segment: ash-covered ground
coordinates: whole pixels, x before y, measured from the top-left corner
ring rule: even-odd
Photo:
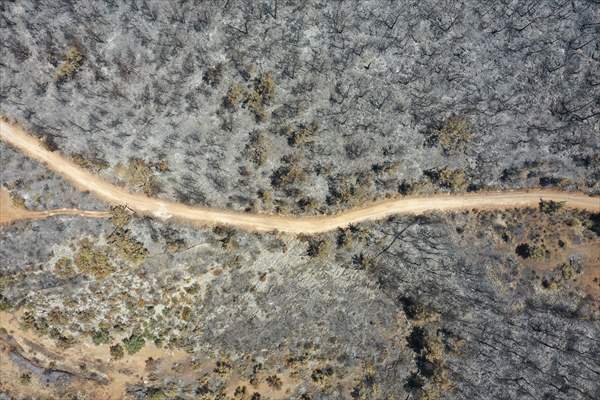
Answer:
[[[382,2],[378,1],[289,2],[277,1],[166,2],[158,1],[16,1],[2,4],[1,111],[81,163],[111,179],[126,181],[134,188],[187,203],[290,212],[332,211],[371,199],[402,193],[547,186],[597,193],[600,174],[600,88],[599,5],[594,1],[457,2],[419,1]]]
[[[336,211],[388,196],[543,186],[600,195],[600,5],[591,0],[502,2],[376,1],[295,2],[275,1],[129,1],[13,1],[0,4],[0,114],[14,120],[83,167],[132,190],[185,203],[263,212],[310,214]],[[247,233],[223,227],[201,228],[133,216],[123,207],[114,208],[111,220],[58,217],[0,227],[0,399],[56,398],[205,399],[591,399],[600,398],[600,215],[542,202],[540,208],[395,217],[317,236]],[[109,209],[104,204],[0,142],[0,184],[9,191],[16,206],[42,210],[52,208]]]

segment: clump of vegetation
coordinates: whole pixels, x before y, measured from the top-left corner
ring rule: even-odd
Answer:
[[[56,71],[55,76],[56,80],[61,81],[71,78],[79,69],[83,63],[83,56],[81,52],[75,47],[71,47],[68,51],[63,62],[59,66]]]
[[[250,142],[246,145],[245,152],[246,156],[255,166],[259,167],[265,164],[267,160],[271,143],[263,132],[255,131],[250,134]]]
[[[122,228],[130,222],[131,216],[126,206],[120,205],[111,207],[111,221],[116,228]]]
[[[386,162],[374,164],[372,166],[372,171],[376,174],[389,175],[397,173],[400,168],[401,164],[399,161],[389,162],[391,161],[386,161]]]
[[[232,251],[238,248],[238,244],[236,238],[236,231],[230,227],[224,226],[217,226],[212,230],[216,235],[223,236],[220,240],[222,246],[224,250]]]
[[[469,123],[465,118],[457,117],[450,117],[442,124],[441,128],[433,131],[428,141],[433,145],[438,144],[446,154],[454,154],[464,152],[468,144],[472,137],[471,127]]]
[[[411,333],[407,338],[407,342],[409,346],[416,354],[416,359],[417,373],[412,375],[408,380],[405,386],[409,390],[417,393],[419,399],[435,399],[439,398],[441,393],[446,393],[452,389],[453,385],[449,379],[445,365],[445,359],[444,344],[439,333],[439,329],[434,329],[434,326],[420,326],[418,325],[413,327]]]
[[[27,372],[20,375],[19,380],[20,384],[25,385],[29,385],[31,382],[32,378],[31,373]]]
[[[236,83],[231,86],[228,90],[226,95],[224,101],[225,106],[231,110],[237,110],[242,102],[244,101],[246,91],[242,85]]]
[[[586,226],[598,236],[600,236],[600,213],[594,213],[589,216],[588,222],[587,220]]]
[[[267,114],[264,105],[268,105],[274,97],[276,85],[270,72],[267,72],[260,75],[256,80],[253,88],[247,89],[237,83],[230,86],[224,99],[224,105],[229,109],[233,111],[237,110],[240,106],[244,106],[254,114],[258,122],[262,122],[266,120]]]
[[[119,344],[118,343],[110,347],[110,353],[112,358],[116,360],[124,357],[124,351],[123,347]]]
[[[24,198],[16,192],[12,191],[10,193],[10,198],[12,205],[18,208],[26,209],[26,203]]]
[[[413,324],[419,326],[434,322],[439,319],[439,314],[433,311],[412,297],[401,297],[399,300],[403,306],[403,310],[407,318],[407,319],[411,320]]]
[[[70,257],[62,257],[54,264],[54,269],[57,275],[63,278],[70,278],[76,275],[77,273],[73,267],[73,263]]]
[[[132,238],[128,230],[117,228],[107,239],[109,244],[110,244],[116,248],[118,254],[124,259],[137,265],[142,263],[148,254],[148,250],[144,247],[142,243]]]
[[[326,199],[327,204],[332,205],[339,205],[343,204],[347,205],[359,203],[363,202],[369,199],[369,195],[373,180],[370,172],[356,176],[346,175],[338,175],[329,179],[329,193]]]
[[[149,196],[154,196],[159,192],[160,188],[159,183],[152,169],[152,165],[148,164],[143,159],[135,158],[129,161],[127,167],[123,167],[120,163],[117,167],[117,174],[121,176],[128,184],[136,190],[140,190]]]
[[[347,248],[345,249],[351,248],[354,241],[353,240],[353,236],[352,232],[350,228],[343,228],[338,229],[338,234],[336,242],[339,249],[340,248]]]
[[[352,256],[352,261],[354,266],[359,269],[368,270],[372,269],[375,265],[375,258],[371,256],[366,255],[362,252],[357,255]]]
[[[89,239],[83,239],[80,243],[80,248],[74,259],[74,262],[79,271],[88,274],[92,275],[98,279],[103,278],[110,274],[115,270],[112,264],[110,263],[109,258],[105,251],[94,247]]]
[[[542,287],[549,290],[555,290],[563,286],[563,285],[576,278],[576,276],[582,272],[582,267],[580,263],[578,263],[576,259],[572,259],[567,263],[563,263],[555,268],[542,279]]]
[[[311,239],[308,246],[307,253],[310,257],[321,259],[326,258],[329,253],[331,249],[330,241],[322,239]]]
[[[274,171],[271,177],[271,182],[274,187],[282,187],[302,182],[305,178],[305,172],[301,165],[301,161],[300,156],[288,155],[281,158],[282,165]]]
[[[547,214],[552,214],[563,208],[566,203],[565,201],[558,202],[550,200],[545,200],[541,199],[539,203],[539,210]]]
[[[334,372],[332,367],[330,366],[325,366],[327,367],[319,368],[315,369],[311,374],[311,379],[316,383],[323,383],[327,378],[332,376]]]
[[[454,192],[464,191],[467,187],[467,182],[464,171],[461,169],[451,169],[447,167],[439,169],[433,169],[424,171],[424,174],[430,178],[431,182],[437,185],[442,188],[450,190]]]
[[[520,243],[515,249],[515,253],[521,257],[521,258],[526,259],[530,258],[535,260],[539,260],[544,258],[546,253],[545,249],[541,246],[530,245],[529,243]]]
[[[142,349],[145,344],[145,340],[142,335],[134,333],[129,337],[122,340],[123,346],[127,350],[128,354],[132,354],[136,353]],[[112,354],[112,347],[111,352]]]
[[[262,74],[257,80],[256,85],[256,91],[260,96],[264,104],[269,104],[275,95],[275,90],[276,86],[271,72],[267,72]]]
[[[296,204],[297,206],[302,212],[306,212],[310,211],[315,210],[319,207],[317,200],[309,196],[305,196],[298,200]]]
[[[232,367],[231,363],[227,360],[218,360],[215,365],[214,372],[218,374],[219,375],[224,376],[230,373],[233,367]]]
[[[100,328],[102,329],[95,330],[92,335],[92,340],[95,345],[107,344],[111,342],[111,338],[109,333],[108,330],[104,329]]]
[[[191,319],[192,309],[188,306],[184,306],[181,312],[180,316],[183,321],[189,321],[190,317]]]
[[[0,292],[0,311],[9,311],[12,307],[12,302],[10,302],[10,300],[2,294]]]
[[[246,96],[245,103],[247,107],[255,116],[256,122],[263,122],[266,120],[267,114],[265,109],[263,100],[258,92],[254,90],[246,92]]]
[[[290,128],[292,127],[287,127],[284,129],[284,133],[287,137],[288,144],[291,146],[298,146],[307,143],[311,142],[313,137],[317,131],[319,127],[318,122],[313,122],[307,125],[301,124],[295,129]]]
[[[110,165],[108,162],[100,158],[95,158],[91,159],[85,158],[82,154],[76,153],[71,156],[72,160],[79,166],[83,168],[92,172],[97,173],[109,167]]]
[[[267,384],[271,387],[277,390],[280,390],[282,386],[282,380],[276,375],[271,375],[266,378],[266,380]]]

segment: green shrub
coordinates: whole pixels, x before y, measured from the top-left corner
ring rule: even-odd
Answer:
[[[98,329],[100,330],[95,330],[92,336],[92,340],[95,345],[107,344],[110,343],[111,339],[110,335],[108,331],[103,329]]]
[[[125,348],[129,354],[133,354],[141,350],[145,344],[145,340],[141,335],[137,334],[133,334],[128,338],[122,340],[123,344]]]

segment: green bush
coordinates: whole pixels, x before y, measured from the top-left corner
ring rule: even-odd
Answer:
[[[108,331],[103,329],[98,329],[100,330],[95,330],[92,336],[92,340],[95,345],[107,344],[110,343],[111,339],[110,335]]]
[[[133,354],[141,350],[145,344],[145,340],[141,335],[137,334],[133,334],[128,338],[122,340],[123,344],[125,348],[129,354]]]

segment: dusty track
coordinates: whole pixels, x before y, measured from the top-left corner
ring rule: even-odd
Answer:
[[[172,218],[203,225],[223,224],[251,231],[277,231],[309,234],[323,232],[369,220],[381,219],[394,214],[417,214],[433,211],[442,211],[466,209],[488,209],[537,206],[540,199],[559,201],[565,201],[567,206],[592,211],[600,211],[600,198],[577,193],[546,190],[491,192],[455,195],[437,195],[426,197],[413,197],[385,200],[372,203],[334,215],[300,217],[244,213],[219,209],[191,206],[149,197],[142,194],[133,193],[103,180],[78,166],[58,153],[49,151],[42,143],[16,125],[0,119],[0,138],[28,156],[45,164],[49,168],[70,181],[81,190],[90,192],[110,204],[125,204],[131,209],[140,214],[166,219]],[[81,211],[79,215],[85,215],[86,211]]]
[[[9,224],[15,221],[22,220],[34,220],[43,219],[54,216],[61,215],[80,216],[94,218],[107,218],[111,216],[111,213],[107,211],[85,211],[77,209],[72,209],[64,208],[41,211],[35,211],[29,210],[15,206],[12,201],[8,192],[5,188],[0,188],[0,225],[5,224]]]

